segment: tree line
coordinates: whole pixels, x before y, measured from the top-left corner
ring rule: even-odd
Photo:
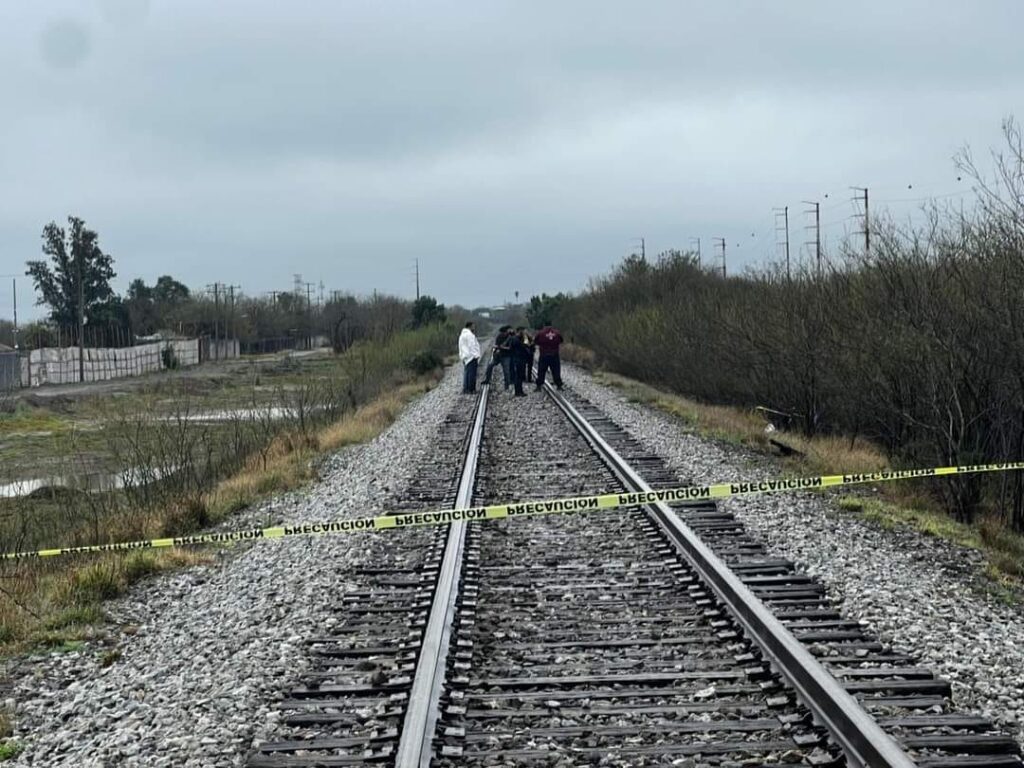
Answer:
[[[238,339],[244,351],[262,352],[304,344],[316,337],[325,337],[336,350],[343,351],[361,339],[387,339],[398,331],[445,323],[449,311],[432,296],[422,296],[412,302],[384,294],[365,298],[339,292],[322,301],[296,291],[273,292],[269,297],[252,297],[225,287],[212,292],[196,292],[169,274],[160,277],[151,285],[139,278],[132,281],[124,295],[117,295],[110,283],[116,275],[112,256],[101,249],[97,232],[87,227],[83,219],[69,215],[66,228],[50,221],[42,232],[42,259],[27,262],[27,270],[38,296],[38,304],[48,307],[48,319],[23,326],[15,336],[13,322],[0,319],[0,343],[25,349],[78,344],[80,335],[86,346],[126,346],[157,335],[203,336]]]
[[[560,304],[556,318],[574,339],[594,349],[604,364],[615,371],[713,403],[768,407],[790,415],[794,427],[810,435],[825,433],[867,437],[885,448],[895,463],[907,466],[963,465],[1024,458],[1024,143],[1019,125],[1009,120],[1004,126],[1006,150],[995,153],[996,178],[987,180],[966,151],[957,158],[958,166],[974,178],[979,201],[968,214],[932,203],[924,226],[908,227],[878,216],[872,223],[871,251],[846,243],[820,268],[803,268],[789,278],[783,268],[771,267],[728,278],[699,268],[694,254],[673,251],[651,262],[633,255],[611,274],[594,281],[587,292]],[[1001,514],[1016,531],[1024,530],[1024,474],[1016,472],[988,476],[968,475],[934,485],[953,515],[968,523],[985,510]]]

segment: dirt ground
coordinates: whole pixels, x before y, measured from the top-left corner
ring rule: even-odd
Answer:
[[[140,376],[93,382],[65,384],[51,384],[38,387],[15,390],[8,394],[9,403],[21,401],[37,407],[50,407],[64,399],[71,400],[84,397],[93,397],[106,394],[123,394],[151,387],[156,383],[202,379],[229,379],[240,374],[250,373],[254,367],[271,366],[288,359],[300,359],[332,354],[328,348],[307,351],[292,351],[209,362],[199,365],[175,370],[156,372]]]

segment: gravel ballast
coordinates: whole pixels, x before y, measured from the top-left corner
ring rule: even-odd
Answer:
[[[1024,609],[1006,605],[977,588],[984,580],[984,559],[979,553],[910,530],[886,531],[840,509],[834,503],[835,496],[801,493],[730,498],[721,502],[776,553],[800,563],[805,571],[822,579],[847,616],[868,621],[884,640],[917,656],[924,664],[952,682],[957,709],[978,713],[996,721],[1024,745]],[[653,452],[665,458],[683,479],[699,485],[738,480],[758,480],[780,475],[778,465],[758,454],[700,437],[680,421],[647,407],[628,402],[619,392],[599,384],[577,366],[567,366],[566,383],[597,406]]]
[[[107,608],[122,629],[115,628],[117,658],[98,642],[81,650],[31,659],[11,672],[11,703],[15,706],[15,738],[25,749],[9,766],[242,766],[251,746],[277,731],[274,699],[300,676],[308,661],[303,641],[330,617],[329,598],[359,586],[354,570],[373,556],[360,535],[269,541],[226,554],[220,563],[146,580]],[[835,507],[829,496],[793,493],[733,499],[723,502],[776,552],[794,559],[823,580],[848,616],[868,620],[883,638],[912,653],[953,683],[959,709],[987,715],[1024,741],[1024,612],[982,595],[976,587],[983,564],[978,554],[915,533],[882,531]],[[457,396],[462,369],[455,365],[439,387],[408,408],[393,426],[373,442],[344,450],[326,461],[322,480],[303,491],[284,495],[234,519],[232,527],[361,516],[376,513],[431,454],[438,427],[452,408],[470,402]],[[574,367],[566,366],[566,382],[696,484],[778,475],[778,468],[765,457],[698,437],[677,420],[630,402]],[[391,533],[398,545],[404,533]]]
[[[308,664],[303,640],[329,617],[331,598],[358,586],[352,570],[364,562],[370,549],[359,535],[267,541],[227,556],[219,563],[146,580],[106,608],[123,628],[115,630],[118,658],[95,642],[78,651],[30,659],[11,672],[15,738],[25,749],[10,765],[89,768],[112,766],[241,766],[253,744],[273,729],[278,713],[273,709],[274,699]],[[286,494],[232,520],[232,528],[282,522],[293,523],[375,514],[430,455],[439,425],[455,404],[462,371],[453,367],[439,386],[406,409],[394,425],[370,443],[346,449],[326,460],[321,480],[303,491]],[[404,533],[389,534],[398,545]]]

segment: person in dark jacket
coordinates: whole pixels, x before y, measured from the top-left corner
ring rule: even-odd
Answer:
[[[508,337],[511,332],[511,326],[505,325],[498,330],[492,350],[491,358],[485,371],[484,384],[490,384],[491,376],[494,367],[500,364],[503,374],[504,388],[507,390],[511,384],[511,359],[509,354]]]
[[[533,383],[533,365],[536,348],[535,343],[528,330],[524,329],[522,333],[524,343],[527,349],[525,373],[525,381],[529,383]]]
[[[521,328],[509,334],[508,341],[512,366],[512,381],[514,389],[514,396],[526,396],[522,386],[525,374],[526,357],[527,351],[522,336],[522,330]]]
[[[560,391],[563,387],[560,363],[559,348],[563,340],[561,332],[548,324],[536,333],[534,341],[539,351],[539,355],[536,386],[538,391],[543,388],[547,371],[550,369],[555,385]]]

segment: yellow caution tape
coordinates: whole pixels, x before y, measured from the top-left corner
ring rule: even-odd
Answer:
[[[52,557],[81,553],[92,553],[164,548],[218,543],[343,534],[448,524],[457,521],[471,522],[529,516],[620,508],[658,502],[689,502],[752,495],[911,479],[1024,469],[1024,462],[1005,463],[884,471],[854,474],[732,482],[705,486],[686,486],[643,493],[616,493],[548,500],[416,513],[400,513],[372,517],[309,523],[194,535],[0,554],[1,560]]]

